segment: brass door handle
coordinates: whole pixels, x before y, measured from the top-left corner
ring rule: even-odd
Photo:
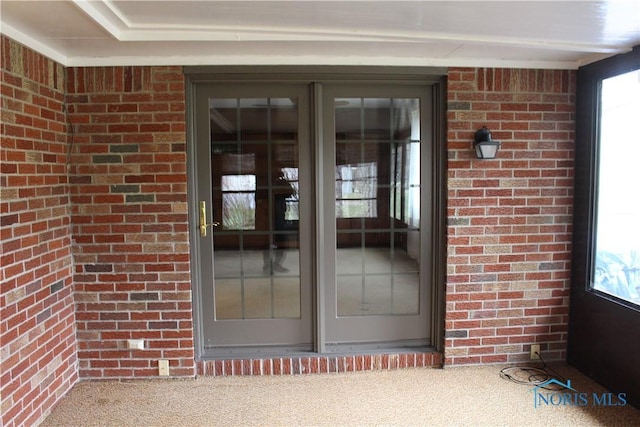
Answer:
[[[218,222],[206,223],[206,202],[203,200],[199,202],[199,223],[200,233],[201,237],[207,237],[207,227],[211,226],[216,227],[221,224]]]

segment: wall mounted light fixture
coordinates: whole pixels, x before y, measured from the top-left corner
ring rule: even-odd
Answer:
[[[498,151],[501,144],[499,141],[492,140],[492,136],[490,130],[483,126],[484,127],[476,131],[473,145],[476,153],[477,158],[482,159],[494,159],[496,156]]]

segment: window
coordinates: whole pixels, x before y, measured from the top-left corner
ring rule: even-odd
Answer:
[[[637,356],[640,352],[640,303],[638,299],[637,254],[640,247],[638,236],[640,214],[638,185],[640,172],[637,164],[640,146],[636,126],[640,113],[638,109],[639,92],[640,46],[636,46],[632,51],[586,65],[577,71],[574,219],[572,253],[572,276],[567,337],[567,362],[611,390],[637,390],[640,379]],[[629,393],[629,401],[640,402],[638,394]]]
[[[636,70],[602,80],[601,84],[600,127],[598,144],[599,164],[597,170],[598,179],[597,192],[596,252],[592,288],[634,304],[640,304],[640,185],[640,169],[636,166],[640,155],[640,144],[637,137],[637,121],[640,116],[640,70]]]

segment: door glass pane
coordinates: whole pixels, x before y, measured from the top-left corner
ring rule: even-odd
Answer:
[[[604,292],[632,303],[640,304],[640,187],[640,170],[637,166],[637,162],[640,157],[640,145],[638,141],[636,125],[640,114],[640,69],[602,81],[599,153],[597,221],[596,230],[596,257],[592,285],[593,289]]]
[[[337,299],[336,303],[338,316],[357,316],[415,314],[419,312],[419,260],[420,204],[420,124],[419,99],[373,98],[336,98],[334,102],[336,135],[335,186],[337,263],[336,267]]]
[[[295,98],[226,98],[209,100],[210,113],[213,220],[221,224],[214,231],[214,276],[215,320],[301,318],[300,268],[299,261],[298,108]]]
[[[221,178],[222,202],[222,223],[223,229],[232,230],[251,230],[255,229],[255,201],[256,179],[255,175],[223,175]]]
[[[240,286],[237,286],[236,280],[218,278],[216,281],[215,291],[216,307],[216,318],[219,320],[224,320],[242,318],[243,314],[242,311],[243,307],[242,300],[242,290]]]

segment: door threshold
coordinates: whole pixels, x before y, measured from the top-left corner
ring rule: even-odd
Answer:
[[[216,360],[200,360],[196,362],[198,376],[272,376],[331,373],[376,371],[426,367],[438,368],[443,366],[443,354],[434,350],[427,349],[417,350],[404,349],[400,351],[369,352],[365,354],[352,354],[342,355],[309,353],[297,355],[290,354],[280,357],[214,359]]]

